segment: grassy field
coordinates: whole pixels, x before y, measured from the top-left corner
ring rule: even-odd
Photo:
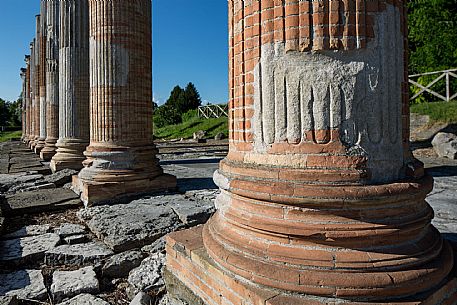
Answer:
[[[193,133],[198,131],[203,130],[207,132],[207,138],[213,138],[217,134],[221,132],[227,137],[228,135],[228,119],[225,117],[214,119],[207,119],[195,117],[191,119],[180,124],[175,125],[171,125],[160,128],[155,129],[154,132],[155,137],[161,139],[178,139],[182,138],[187,139],[193,137]]]
[[[450,102],[439,102],[423,103],[419,104],[411,105],[410,110],[411,112],[430,116],[431,122],[457,123],[457,101],[452,101]]]
[[[18,139],[21,138],[22,134],[22,132],[20,131],[14,131],[10,132],[0,132],[0,142],[5,142],[10,140],[14,138],[14,139]]]

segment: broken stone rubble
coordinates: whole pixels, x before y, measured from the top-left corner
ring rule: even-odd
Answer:
[[[59,301],[76,296],[83,293],[98,293],[99,289],[99,283],[94,270],[92,266],[88,266],[74,271],[54,271],[52,278],[52,284],[50,290],[54,300]]]

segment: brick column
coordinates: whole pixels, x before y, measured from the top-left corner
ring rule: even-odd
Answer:
[[[26,55],[25,58],[26,67],[25,80],[25,97],[24,95],[25,101],[25,133],[23,136],[23,141],[28,144],[30,135],[31,119],[30,112],[31,114],[31,109],[30,88],[31,90],[30,83],[30,76],[31,72],[30,63],[30,55]]]
[[[40,17],[39,56],[39,102],[40,106],[39,115],[39,137],[35,147],[35,153],[39,155],[41,151],[45,146],[46,134],[46,126],[47,122],[46,113],[46,44],[47,40],[46,36],[47,32],[47,6],[46,4],[48,0],[41,0],[40,5]]]
[[[335,1],[263,0],[229,0],[230,66],[230,151],[213,178],[222,191],[216,200],[218,211],[202,229],[194,229],[169,235],[167,250],[167,283],[170,292],[190,303],[189,290],[206,304],[324,304],[350,301],[364,303],[414,300],[418,303],[437,304],[446,299],[451,302],[457,298],[457,280],[449,280],[454,263],[451,247],[431,224],[433,211],[424,199],[433,187],[432,178],[424,174],[422,164],[411,157],[408,144],[407,108],[406,31],[405,2],[378,0]]]
[[[22,80],[21,103],[21,130],[22,134],[21,139],[22,140],[25,138],[26,134],[26,79],[27,69],[25,68],[21,68],[20,71],[20,76]]]
[[[58,147],[57,152],[52,158],[51,163],[51,168],[53,172],[68,168],[78,170],[83,167],[82,163],[85,158],[83,154],[86,147],[89,143],[89,34],[88,11],[88,4],[87,0],[78,1],[73,0],[69,1],[60,1],[60,10],[59,61],[59,82],[59,138],[56,145]]]
[[[74,187],[80,190],[82,200],[87,204],[113,199],[114,197],[174,188],[176,184],[176,177],[164,174],[156,156],[157,152],[152,140],[152,70],[151,47],[151,0],[125,1],[117,0],[107,1],[89,0],[90,24],[90,80],[91,142],[85,153],[87,159],[84,163],[85,167],[74,182]]]
[[[32,96],[32,112],[33,135],[32,133],[33,138],[30,144],[30,148],[34,151],[35,147],[38,143],[40,128],[40,96],[39,83],[40,61],[39,54],[40,44],[40,15],[36,15],[36,32],[33,44],[33,73]]]
[[[46,128],[46,137],[45,146],[40,154],[41,159],[48,161],[53,157],[57,149],[56,145],[59,135],[59,91],[58,68],[59,46],[59,0],[47,0],[47,23],[46,64],[46,117],[47,121]]]

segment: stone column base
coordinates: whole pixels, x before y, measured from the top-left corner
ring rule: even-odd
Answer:
[[[41,150],[40,154],[40,158],[45,161],[50,161],[52,158],[56,153],[57,148],[56,145],[57,139],[55,138],[47,138],[45,143],[45,147]]]
[[[378,304],[380,303],[360,302],[311,296],[274,289],[259,285],[253,285],[245,279],[235,275],[217,265],[209,256],[203,244],[202,233],[203,225],[190,229],[172,233],[167,236],[167,265],[164,275],[168,292],[172,298],[179,299],[189,304],[202,305],[243,305],[247,304],[258,305],[306,305],[343,304]],[[454,271],[453,276],[436,291],[430,292],[426,295],[416,296],[406,300],[385,301],[381,304],[402,304],[407,305],[432,304],[457,304],[457,275]]]
[[[45,146],[46,142],[45,144],[45,139],[43,138],[39,138],[37,141],[36,146],[35,144],[34,150],[35,154],[40,155],[41,151]]]
[[[123,197],[132,197],[141,194],[155,193],[157,192],[175,190],[177,185],[177,181],[175,176],[167,174],[163,174],[151,179],[143,179],[122,181],[110,182],[98,182],[85,180],[76,175],[73,178],[72,182],[74,191],[80,194],[81,199],[86,207],[96,204],[107,203],[114,200],[119,200]]]

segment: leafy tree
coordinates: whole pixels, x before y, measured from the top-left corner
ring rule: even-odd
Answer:
[[[22,107],[22,98],[19,98],[18,100],[14,102],[8,103],[9,113],[9,125],[13,127],[16,127],[21,126],[21,122],[22,118],[21,119]]]
[[[154,113],[154,123],[155,127],[160,128],[165,126],[170,125],[176,124],[181,122],[181,115],[177,112],[175,108],[171,107],[169,104],[165,104],[159,107],[158,107]]]
[[[410,53],[409,72],[414,74],[453,68],[457,68],[457,0],[411,0],[408,7],[409,11],[408,19],[409,23],[409,41]]]
[[[7,102],[0,98],[0,126],[6,126],[8,125],[9,117],[10,117],[9,108]]]

